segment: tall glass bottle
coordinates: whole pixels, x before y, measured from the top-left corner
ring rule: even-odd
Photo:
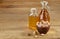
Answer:
[[[43,35],[47,33],[50,27],[50,18],[48,10],[48,5],[47,7],[48,2],[44,1],[42,1],[41,4],[42,4],[42,8],[40,13],[39,16],[39,23],[37,25],[37,29],[40,34]]]

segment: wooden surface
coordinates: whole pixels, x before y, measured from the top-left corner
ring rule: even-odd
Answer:
[[[42,0],[3,0],[0,4],[0,39],[35,39],[33,36],[27,36],[28,31],[29,31],[27,27],[28,25],[28,15],[30,12],[30,8],[34,7],[38,9],[38,12],[41,8],[41,6],[40,1]],[[51,27],[49,31],[46,35],[42,36],[39,36],[37,39],[60,39],[60,29],[59,31],[60,27],[60,0],[46,0],[49,2],[50,10],[49,15],[50,13],[51,21]]]

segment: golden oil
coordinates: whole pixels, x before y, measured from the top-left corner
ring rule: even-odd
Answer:
[[[36,30],[36,23],[37,23],[39,18],[36,16],[29,16],[29,28],[33,30]]]
[[[37,23],[39,19],[38,14],[36,10],[36,8],[32,8],[31,11],[31,12],[28,18],[29,18],[29,29],[34,30],[34,31],[38,29],[35,28],[37,27],[36,24]]]

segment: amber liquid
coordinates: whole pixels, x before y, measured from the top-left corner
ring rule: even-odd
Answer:
[[[42,14],[43,11],[43,19],[42,20],[50,22],[50,17],[48,11],[46,9],[41,10],[40,14],[39,14],[39,18],[41,23],[40,15]],[[41,27],[39,27],[37,26],[37,29],[40,34],[46,34],[48,31],[50,27],[50,25],[48,25],[48,27],[43,27],[41,26]],[[48,14],[46,15],[46,14]],[[47,17],[46,17],[47,16]]]
[[[33,30],[37,30],[37,28],[36,24],[39,20],[38,16],[29,16],[29,29]]]

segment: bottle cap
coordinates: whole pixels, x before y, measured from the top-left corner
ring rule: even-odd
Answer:
[[[37,13],[37,9],[35,8],[31,8],[31,13]]]
[[[48,2],[46,1],[42,1],[40,2],[42,5],[42,9],[45,8],[49,10],[50,12],[50,7],[48,6]]]
[[[46,1],[39,2],[43,5],[41,6],[47,6],[48,4],[48,2],[47,1]]]
[[[36,8],[32,8],[30,9],[31,13],[30,16],[33,15],[33,14],[38,16],[37,13],[37,9]]]
[[[38,9],[34,8],[31,8],[31,13],[34,9],[36,11]]]

